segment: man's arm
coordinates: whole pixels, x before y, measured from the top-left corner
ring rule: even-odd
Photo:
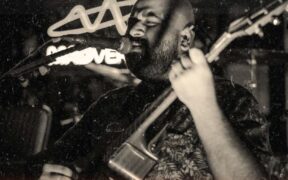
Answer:
[[[216,179],[260,179],[266,176],[264,172],[252,154],[243,143],[234,131],[232,126],[225,117],[217,101],[213,78],[212,74],[210,70],[203,54],[200,50],[194,49],[190,49],[189,54],[190,58],[186,57],[182,57],[181,60],[182,65],[178,64],[174,65],[170,74],[170,80],[175,91],[178,97],[189,109],[193,117],[197,130],[206,152],[210,167]]]

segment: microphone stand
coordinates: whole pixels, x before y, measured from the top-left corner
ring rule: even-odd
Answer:
[[[56,58],[66,55],[73,52],[85,49],[88,47],[80,44],[76,44],[74,47],[66,49],[50,55],[48,56],[43,57],[32,62],[21,66],[15,69],[11,69],[4,75],[1,77],[3,78],[7,76],[18,77],[22,76],[22,75],[33,71],[37,68],[43,65],[48,64],[52,62],[56,61]]]

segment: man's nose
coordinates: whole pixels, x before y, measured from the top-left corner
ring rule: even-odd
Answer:
[[[145,34],[146,30],[146,26],[141,22],[137,22],[131,29],[129,34],[133,37],[143,37]]]

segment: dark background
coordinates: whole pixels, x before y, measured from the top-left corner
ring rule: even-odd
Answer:
[[[263,28],[265,35],[263,39],[256,36],[240,39],[232,43],[228,49],[237,49],[239,50],[227,51],[229,55],[225,56],[222,65],[223,69],[221,73],[228,78],[234,80],[249,89],[256,97],[260,103],[262,109],[271,123],[271,141],[275,152],[280,154],[286,152],[286,138],[287,100],[286,96],[287,92],[287,82],[285,46],[288,47],[287,36],[287,19],[281,16],[280,19],[283,22],[278,26],[269,25]],[[65,17],[74,6],[78,4],[84,5],[86,9],[98,6],[102,3],[102,0],[19,0],[2,0],[0,3],[0,74],[2,74],[26,56],[23,52],[25,39],[35,36],[39,45],[50,39],[46,33],[49,26]],[[29,76],[31,84],[26,90],[31,94],[36,97],[38,104],[47,104],[52,108],[53,114],[53,123],[50,143],[52,143],[66,131],[70,126],[63,127],[59,124],[59,120],[71,117],[74,113],[82,114],[91,103],[98,98],[100,94],[118,86],[108,78],[98,75],[80,66],[68,65],[70,66],[55,66],[51,68],[51,73],[42,77]],[[269,2],[269,0],[222,0],[218,1],[212,0],[195,0],[194,2],[201,13],[199,14],[202,20],[198,22],[207,32],[213,41],[225,30],[230,22],[240,17],[248,12],[259,9]],[[21,87],[19,87],[21,92],[19,96],[15,96],[13,93],[1,98],[1,103],[4,108],[10,106],[19,105],[17,101],[22,98],[25,105],[25,99]],[[108,36],[117,34],[116,29],[113,27],[97,32],[97,34]],[[256,55],[257,64],[253,66],[247,61],[252,54]],[[122,12],[129,12],[130,8],[123,8]],[[107,12],[105,19],[111,18],[111,14]],[[250,86],[252,80],[257,87]],[[2,88],[7,84],[2,83]],[[253,76],[257,76],[256,80]]]

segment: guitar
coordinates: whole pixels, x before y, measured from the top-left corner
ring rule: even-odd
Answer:
[[[168,88],[137,120],[125,131],[125,135],[129,137],[129,138],[125,140],[118,147],[116,144],[122,141],[118,141],[118,140],[107,149],[107,152],[104,158],[110,168],[127,179],[143,179],[157,163],[158,159],[157,155],[153,153],[153,146],[165,131],[166,126],[164,126],[154,138],[149,142],[145,142],[145,132],[158,118],[177,98],[175,92],[173,92],[172,88]],[[288,1],[276,0],[255,13],[247,17],[242,17],[231,23],[227,31],[223,33],[221,37],[214,43],[209,53],[206,54],[206,58],[208,62],[217,61],[220,53],[234,40],[238,38],[255,34],[261,36],[264,34],[260,28],[271,22],[277,17],[281,15],[284,11],[288,11]]]

